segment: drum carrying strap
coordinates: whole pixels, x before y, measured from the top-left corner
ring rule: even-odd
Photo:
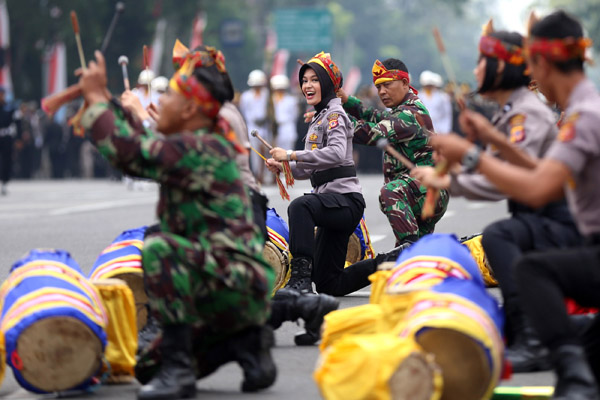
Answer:
[[[348,177],[356,177],[356,170],[355,166],[343,166],[316,172],[310,175],[310,179],[313,189],[324,184],[332,181],[336,179]]]

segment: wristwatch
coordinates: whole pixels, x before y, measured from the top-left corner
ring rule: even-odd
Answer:
[[[467,151],[464,155],[462,159],[462,163],[464,172],[468,173],[472,173],[476,170],[479,163],[481,154],[481,149],[475,145],[470,148]]]
[[[287,150],[286,155],[287,153],[287,160],[290,161],[291,161],[291,157],[292,157],[293,150]]]

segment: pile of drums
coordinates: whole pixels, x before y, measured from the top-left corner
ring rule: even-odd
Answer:
[[[381,398],[423,400],[477,400],[490,397],[500,378],[503,366],[502,315],[497,303],[487,292],[478,266],[467,247],[462,245],[454,235],[434,234],[425,237],[403,252],[395,263],[384,263],[378,271],[370,277],[372,284],[370,304],[332,312],[325,317],[320,359],[314,375],[324,398],[329,400],[352,398],[356,399]]]

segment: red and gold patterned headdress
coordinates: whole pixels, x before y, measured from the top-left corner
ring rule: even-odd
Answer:
[[[418,92],[414,87],[410,86],[410,78],[409,74],[405,71],[400,70],[396,69],[389,70],[385,67],[381,61],[376,60],[372,68],[373,79],[373,83],[376,85],[386,82],[391,81],[406,79],[409,84],[410,89],[416,94],[418,94]]]
[[[562,62],[574,59],[586,60],[586,49],[592,45],[592,40],[588,38],[580,37],[579,38],[571,37],[560,39],[551,39],[532,37],[527,38],[526,51],[529,57],[537,54],[541,55],[551,61],[558,62]]]
[[[522,65],[525,61],[522,48],[517,45],[505,42],[492,36],[486,35],[481,37],[479,44],[479,52],[485,56],[496,58],[517,66]]]
[[[330,78],[333,84],[334,88],[336,92],[341,88],[342,84],[342,75],[339,69],[336,64],[332,61],[330,53],[325,53],[321,51],[308,61],[306,64],[315,63],[321,66],[326,72]]]
[[[195,68],[204,67],[215,65],[220,72],[226,72],[225,65],[225,59],[222,53],[213,47],[206,46],[206,51],[191,51],[177,39],[173,49],[173,63],[176,70],[168,85],[174,90],[189,99],[193,99],[201,108],[204,114],[211,118],[215,118],[220,110],[221,104],[206,88],[193,74]]]

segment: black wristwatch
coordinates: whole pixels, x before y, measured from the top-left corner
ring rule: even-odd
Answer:
[[[475,145],[470,148],[467,151],[464,155],[462,159],[463,171],[467,173],[473,173],[477,169],[480,159],[481,153],[481,149]]]

